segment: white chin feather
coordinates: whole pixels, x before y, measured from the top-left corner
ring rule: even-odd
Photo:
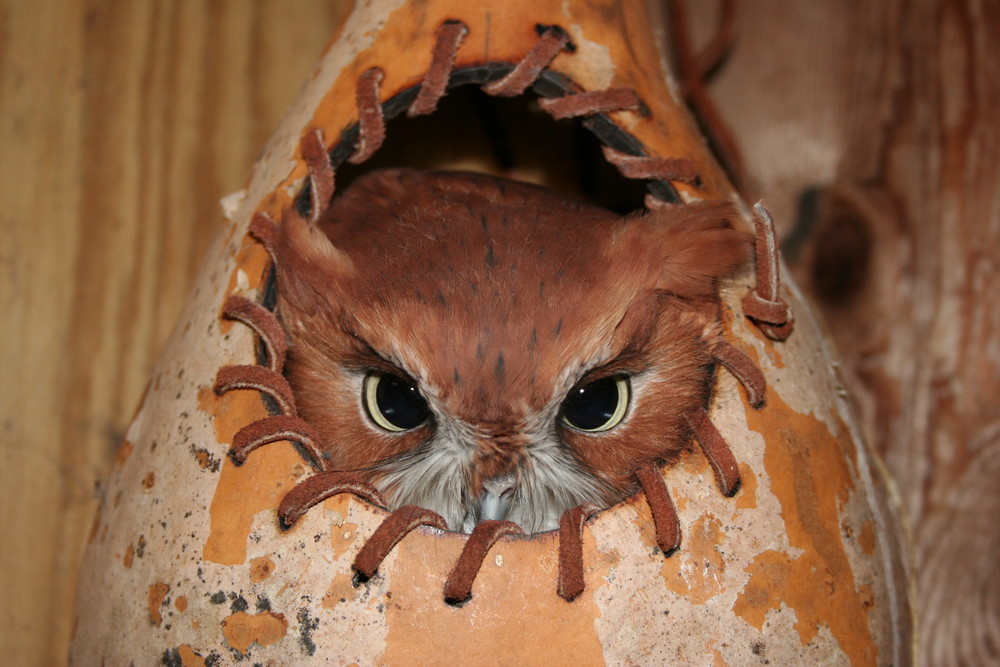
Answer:
[[[444,518],[451,530],[470,533],[482,516],[479,497],[472,497],[468,487],[472,464],[472,447],[441,438],[429,443],[411,456],[386,466],[377,485],[386,494],[391,510],[406,505],[416,505],[434,511]],[[600,480],[580,468],[579,464],[555,443],[545,442],[529,446],[527,460],[516,473],[518,480],[505,518],[517,524],[528,534],[558,529],[562,512],[585,503],[601,504],[608,491]]]

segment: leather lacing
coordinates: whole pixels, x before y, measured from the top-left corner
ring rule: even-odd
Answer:
[[[317,431],[297,415],[293,393],[282,374],[288,342],[276,315],[263,305],[232,295],[225,301],[222,316],[248,324],[261,340],[267,364],[223,366],[218,372],[215,390],[219,394],[238,389],[255,389],[270,398],[277,414],[253,422],[235,433],[229,455],[238,466],[258,447],[275,441],[292,441],[317,472],[303,480],[284,496],[277,511],[281,528],[288,529],[312,507],[334,495],[349,493],[389,512],[379,490],[348,472],[328,469],[328,455]],[[779,299],[778,252],[771,219],[760,203],[755,210],[757,286],[743,300],[747,316],[768,336],[782,341],[792,329],[791,310]],[[444,531],[448,525],[441,516],[426,508],[406,506],[391,511],[364,543],[352,564],[357,586],[371,578],[390,551],[412,531],[422,525]],[[444,585],[443,597],[448,604],[459,605],[471,599],[473,582],[490,547],[504,536],[523,535],[523,530],[512,521],[482,521],[470,534]],[[448,87],[457,51],[469,30],[463,22],[447,21],[438,28],[428,73],[406,113],[411,116],[432,113]],[[529,53],[502,77],[484,85],[482,90],[494,96],[517,96],[533,84],[561,51],[574,50],[565,31],[557,26],[539,26],[539,40]],[[560,520],[557,595],[571,602],[585,590],[582,529],[598,507],[588,504],[566,510]],[[371,68],[361,75],[356,90],[359,123],[350,162],[362,163],[378,150],[385,138],[385,122],[380,96],[381,68]],[[602,91],[568,93],[560,97],[539,100],[541,107],[555,118],[588,117],[623,110],[649,113],[635,90],[615,88]],[[652,513],[657,545],[666,557],[681,547],[680,521],[658,465],[650,461],[634,472]],[[312,129],[301,138],[300,149],[309,171],[310,221],[318,221],[328,207],[335,190],[335,168],[321,129]],[[703,407],[687,417],[693,434],[714,471],[719,489],[727,498],[739,490],[740,475],[734,455]],[[629,154],[605,145],[605,156],[627,178],[699,183],[692,160]],[[753,408],[762,406],[767,384],[761,371],[747,355],[726,341],[717,342],[714,359],[740,381]],[[249,231],[271,250],[278,225],[264,213],[256,213]],[[650,194],[645,200],[648,208],[677,205]]]
[[[718,113],[707,91],[706,83],[714,72],[718,70],[731,51],[734,43],[735,0],[722,0],[719,12],[719,24],[710,42],[696,54],[691,43],[686,0],[667,0],[665,5],[669,18],[670,32],[679,84],[688,106],[697,118],[715,155],[738,191],[745,192],[748,180],[737,143]]]
[[[773,340],[780,341],[786,340],[793,330],[794,315],[791,309],[780,297],[779,252],[772,217],[761,201],[753,207],[755,222],[756,285],[744,298],[743,303],[744,311],[764,334]]]

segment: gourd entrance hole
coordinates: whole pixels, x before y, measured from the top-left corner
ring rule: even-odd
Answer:
[[[646,191],[645,182],[624,178],[603,156],[599,139],[576,119],[555,120],[539,107],[534,94],[528,93],[512,98],[491,97],[474,85],[453,86],[441,100],[437,110],[426,116],[407,118],[403,112],[386,123],[386,141],[369,160],[357,165],[345,161],[336,168],[336,189],[340,193],[356,178],[375,169],[395,167],[479,172],[542,185],[568,196],[624,214],[642,208]],[[396,97],[409,96],[407,90]]]

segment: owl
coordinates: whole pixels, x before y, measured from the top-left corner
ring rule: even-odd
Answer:
[[[586,503],[607,507],[637,490],[636,469],[647,462],[672,463],[691,445],[687,415],[706,407],[721,330],[717,282],[749,259],[753,237],[729,226],[735,212],[727,202],[705,202],[622,216],[537,186],[481,174],[393,169],[370,172],[342,191],[314,224],[290,214],[271,243],[277,269],[277,311],[290,345],[285,371],[300,414],[320,435],[326,468],[353,472],[380,490],[392,508],[413,504],[438,512],[451,529],[468,532],[485,519],[508,519],[530,533],[555,529],[564,510]]]

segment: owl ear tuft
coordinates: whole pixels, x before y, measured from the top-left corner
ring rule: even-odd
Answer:
[[[302,310],[312,310],[330,303],[330,294],[337,282],[352,271],[352,263],[347,254],[337,248],[322,230],[296,214],[290,213],[285,216],[280,225],[276,225],[263,241],[275,262],[280,294],[287,302]]]
[[[656,289],[687,299],[708,299],[713,297],[718,280],[731,274],[752,256],[753,238],[751,234],[733,229],[729,221],[737,217],[736,209],[731,203],[723,201],[706,201],[674,208],[665,208],[654,211],[643,218],[658,239],[662,255],[662,264]]]

